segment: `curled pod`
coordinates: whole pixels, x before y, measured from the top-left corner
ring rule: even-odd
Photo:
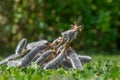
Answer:
[[[74,69],[82,70],[82,66],[81,62],[78,57],[76,53],[73,49],[69,49],[68,51],[67,49],[67,53],[69,57],[70,61],[71,64]]]
[[[42,40],[34,42],[28,44],[26,48],[28,49],[26,50],[31,50],[35,47],[41,45],[48,45],[50,43],[46,40]]]
[[[19,55],[23,53],[23,51],[22,53],[23,49],[25,49],[27,45],[27,39],[25,38],[23,38],[18,44],[15,50],[15,54],[18,54]]]
[[[41,55],[35,62],[36,63],[39,65],[43,65],[41,64],[52,54],[50,53],[54,53],[54,50],[48,50],[43,53]]]
[[[52,69],[56,67],[60,64],[61,64],[62,60],[63,59],[65,54],[66,54],[67,50],[66,52],[66,47],[64,47],[61,52],[62,53],[60,53],[53,59],[44,66],[43,69]]]
[[[37,46],[31,50],[28,54],[24,56],[22,62],[22,66],[25,66],[30,63],[35,56],[40,52],[46,49],[48,46],[44,45],[41,45]]]

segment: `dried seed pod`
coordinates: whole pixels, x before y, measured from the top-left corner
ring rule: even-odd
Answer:
[[[14,55],[11,55],[5,59],[0,62],[0,65],[4,64],[11,60],[14,60],[20,57],[20,55],[16,54],[12,54]]]
[[[92,58],[89,56],[82,55],[78,55],[79,60],[83,63],[85,63],[90,62]]]
[[[78,57],[82,64],[85,63],[89,62],[89,60],[90,62],[92,58],[90,56],[78,55]],[[67,57],[67,59],[63,59],[62,63],[60,64],[65,68],[72,68],[72,66],[70,62],[70,57]]]
[[[71,42],[75,39],[76,39],[78,32],[77,31],[73,29],[74,30],[69,30],[61,33],[63,41],[67,41],[69,37],[69,39],[70,43]]]
[[[25,38],[23,38],[18,44],[15,51],[15,54],[19,54],[18,55],[23,53],[23,51],[22,53],[23,49],[25,49],[27,45],[27,39]]]
[[[41,65],[50,55],[50,54],[54,52],[54,50],[48,50],[43,53],[41,55],[35,62],[39,65]]]
[[[67,49],[67,53],[70,58],[70,60],[71,64],[74,69],[82,70],[82,66],[81,62],[78,57],[76,53],[73,49],[69,49],[68,51]]]
[[[41,55],[41,53],[38,53],[32,60],[32,62],[35,62]]]
[[[61,42],[57,45],[57,48],[64,44],[66,41],[72,42],[75,38],[76,39],[78,33],[74,28],[73,30],[69,30],[61,33],[62,37],[62,38]]]
[[[41,45],[37,46],[34,48],[25,56],[24,57],[22,61],[22,66],[25,66],[30,63],[35,56],[40,52],[46,49],[48,46],[44,45]]]
[[[24,52],[22,52],[25,47],[26,47],[27,43],[27,39],[25,38],[23,38],[18,44],[15,51],[15,54],[9,56],[5,59],[0,62],[0,65],[3,64],[7,63],[9,61],[14,60],[21,57],[22,56]]]
[[[72,68],[72,66],[69,59],[66,59],[64,58],[61,63],[62,67],[67,68]]]
[[[26,48],[28,49],[26,50],[31,50],[35,47],[41,45],[48,45],[50,43],[46,40],[42,40],[34,42],[28,44]]]
[[[11,66],[16,67],[22,66],[21,65],[21,63],[22,59],[18,60],[13,60],[8,62],[7,65],[9,67],[13,67]]]
[[[44,69],[50,69],[54,68],[60,64],[61,64],[62,58],[63,60],[65,53],[66,55],[67,50],[66,52],[66,46],[62,49],[61,53],[60,53],[52,60],[46,64],[43,68]]]

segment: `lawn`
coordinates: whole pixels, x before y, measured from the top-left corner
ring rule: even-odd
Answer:
[[[62,68],[55,70],[46,70],[41,72],[39,68],[39,67],[34,64],[31,65],[31,66],[24,68],[15,68],[13,67],[9,68],[8,69],[6,65],[2,65],[0,68],[0,80],[119,80],[120,78],[120,55],[113,56],[103,55],[105,56],[101,55],[93,56],[95,55],[92,56],[92,61],[86,64],[83,64],[84,71],[80,71],[72,69],[62,69]]]

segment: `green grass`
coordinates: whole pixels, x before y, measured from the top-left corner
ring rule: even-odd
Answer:
[[[32,65],[26,68],[12,68],[14,67],[9,68],[8,70],[6,65],[2,65],[0,68],[0,80],[119,80],[120,78],[120,58],[119,54],[118,56],[104,56],[100,55],[98,56],[92,56],[92,58],[93,58],[91,62],[83,65],[84,70],[82,71],[80,71],[72,69],[66,69],[68,70],[63,69],[51,70],[47,70],[40,72],[40,71],[39,67],[36,67],[36,65]]]

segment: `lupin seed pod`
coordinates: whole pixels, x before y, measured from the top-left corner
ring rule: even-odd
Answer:
[[[75,39],[76,39],[78,32],[75,30],[69,30],[61,33],[63,41],[69,40],[68,39],[68,37],[70,42],[71,42]]]
[[[21,65],[21,61],[23,60],[19,59],[21,60],[14,60],[7,62],[7,66],[10,67],[20,67]]]
[[[38,53],[47,48],[47,46],[45,45],[41,45],[37,46],[30,51],[27,55],[25,55],[22,61],[22,66],[25,66],[31,62],[32,60]]]
[[[83,63],[85,63],[90,62],[92,58],[89,56],[82,55],[78,55],[79,60]]]
[[[25,49],[27,45],[27,39],[25,38],[23,38],[18,44],[15,51],[15,54],[19,54],[18,55],[23,53],[23,51],[22,53],[23,49]]]
[[[68,52],[67,53],[70,58],[70,60],[71,64],[74,69],[82,70],[82,66],[81,62],[78,57],[75,51],[71,49],[70,49],[66,51]]]
[[[82,64],[85,63],[90,62],[92,58],[90,56],[78,55],[78,57]],[[63,67],[68,68],[72,68],[72,66],[70,62],[70,57],[67,57],[67,59],[63,59],[62,63],[61,64]]]
[[[42,40],[34,42],[28,44],[26,48],[28,49],[26,50],[31,50],[35,47],[41,45],[48,45],[50,43],[46,40]]]
[[[0,65],[7,63],[9,61],[14,60],[20,57],[21,56],[17,54],[13,54],[9,56],[5,59],[0,62]]]
[[[41,53],[38,53],[32,60],[32,62],[35,62],[41,55]]]
[[[7,63],[9,61],[14,60],[21,57],[22,56],[24,52],[21,51],[26,47],[27,43],[27,39],[25,38],[23,38],[18,44],[15,51],[15,54],[13,54],[9,56],[5,59],[0,62],[0,65]]]
[[[43,53],[41,55],[35,62],[36,63],[39,65],[41,65],[51,54],[52,52],[53,54],[54,50],[48,50]]]
[[[65,53],[66,55],[67,50],[66,52],[66,46],[62,49],[61,53],[60,53],[53,59],[44,66],[43,69],[53,69],[54,68],[60,64],[61,64],[62,58],[63,60]]]
[[[64,58],[61,63],[62,67],[67,68],[72,68],[72,66],[69,59],[66,59]]]

